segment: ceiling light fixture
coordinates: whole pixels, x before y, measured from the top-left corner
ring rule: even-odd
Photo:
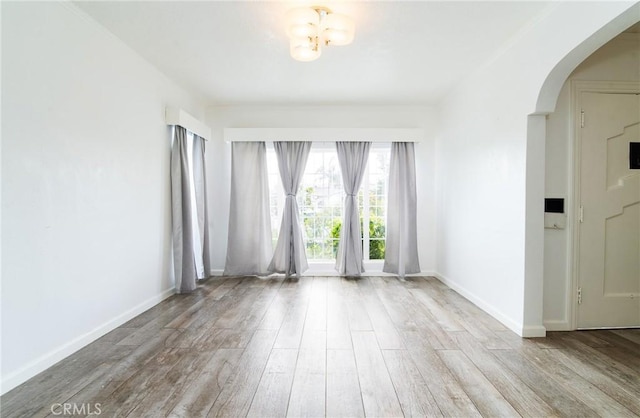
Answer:
[[[345,15],[333,13],[330,9],[320,6],[315,6],[307,8],[297,8],[289,10],[286,15],[286,29],[290,42],[290,53],[293,58],[299,61],[313,61],[321,55],[321,47],[332,45],[338,46],[350,44],[354,38],[355,26],[353,20]]]

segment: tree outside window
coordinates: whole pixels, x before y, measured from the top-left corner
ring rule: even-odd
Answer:
[[[303,230],[305,235],[307,258],[311,261],[324,261],[335,260],[339,241],[343,213],[344,197],[341,174],[334,143],[313,144],[297,196]],[[387,182],[388,177],[390,148],[387,143],[383,148],[375,144],[371,151],[358,198],[363,242],[364,260],[384,260],[386,230]],[[279,175],[275,152],[271,148],[268,153],[269,178],[271,193],[271,213],[274,244],[277,240],[284,203],[284,195]],[[362,225],[369,225],[365,230]]]

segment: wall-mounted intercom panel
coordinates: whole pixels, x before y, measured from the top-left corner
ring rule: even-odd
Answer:
[[[566,229],[566,224],[565,201],[564,198],[545,198],[544,227],[548,229]]]

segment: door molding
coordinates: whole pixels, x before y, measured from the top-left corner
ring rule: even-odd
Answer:
[[[570,123],[570,135],[573,139],[570,160],[573,165],[568,171],[573,178],[569,181],[573,190],[569,193],[572,197],[569,211],[571,215],[570,255],[571,259],[569,263],[569,277],[570,283],[567,302],[568,310],[568,322],[571,329],[576,331],[578,314],[577,292],[579,280],[580,226],[579,215],[581,198],[580,192],[581,188],[581,120],[580,116],[582,108],[581,98],[583,93],[640,94],[640,82],[632,81],[593,81],[571,80],[571,97],[570,120],[574,123]]]

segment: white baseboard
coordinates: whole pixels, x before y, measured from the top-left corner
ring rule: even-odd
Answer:
[[[316,276],[338,276],[338,272],[333,269],[333,264],[329,265],[315,265],[316,268],[311,268],[302,275],[311,277]],[[362,275],[363,277],[380,276],[396,276],[395,274],[387,273],[377,270],[373,270],[371,271],[365,271]],[[407,275],[409,277],[426,277],[435,276],[435,273],[431,271],[427,271],[419,273]],[[210,272],[210,277],[224,277],[224,270],[220,269],[212,269]]]
[[[547,331],[570,331],[574,330],[572,328],[567,320],[546,320],[548,321],[544,321],[544,325]]]
[[[547,330],[545,326],[541,325],[537,326],[523,326],[522,331],[519,335],[522,337],[527,338],[531,338],[544,337],[546,336],[546,332]]]
[[[456,292],[470,301],[514,332],[520,336],[525,338],[538,337],[544,337],[546,334],[546,330],[544,326],[524,326],[524,324],[514,320],[501,312],[481,298],[463,288],[456,283],[448,279],[439,273],[436,272],[432,275]]]
[[[3,377],[0,387],[0,394],[4,394],[14,388],[60,361],[135,317],[169,297],[175,294],[175,287],[164,291],[150,298],[122,314],[110,320],[91,331],[78,337],[31,362],[17,371]]]

